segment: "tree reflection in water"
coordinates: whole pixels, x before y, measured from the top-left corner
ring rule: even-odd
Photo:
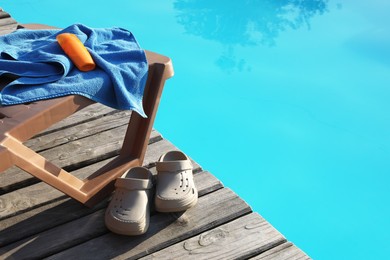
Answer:
[[[235,69],[242,70],[245,66],[245,61],[242,59],[237,59],[234,54],[234,46],[252,46],[261,44],[272,46],[276,44],[275,40],[281,32],[289,28],[296,29],[304,25],[310,28],[310,19],[317,14],[323,14],[327,9],[328,0],[223,0],[212,1],[208,0],[177,0],[173,5],[178,12],[177,19],[180,24],[184,26],[186,32],[193,35],[199,36],[208,40],[213,40],[222,43],[225,48],[221,56],[216,62],[218,66],[230,70]]]

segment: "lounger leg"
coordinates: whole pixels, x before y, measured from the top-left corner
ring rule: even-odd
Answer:
[[[0,173],[6,170],[12,166],[14,165],[12,161],[12,158],[8,150],[4,147],[1,147],[0,145]]]
[[[123,158],[139,158],[142,165],[148,144],[154,121],[156,116],[162,93],[165,82],[164,74],[166,71],[166,66],[163,64],[155,64],[152,70],[150,70],[147,84],[144,93],[143,102],[144,110],[147,115],[147,118],[142,118],[139,114],[133,113],[130,120],[120,155]]]
[[[12,158],[13,164],[38,178],[63,192],[80,201],[83,201],[85,196],[80,190],[80,189],[84,183],[81,180],[55,165],[47,160],[43,157],[21,143],[17,140],[9,136],[3,143],[3,146],[7,148]]]

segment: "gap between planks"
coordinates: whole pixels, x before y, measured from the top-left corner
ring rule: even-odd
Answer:
[[[51,250],[58,251],[58,246],[63,247],[68,247],[76,245],[82,240],[84,241],[103,234],[111,234],[105,227],[103,222],[106,203],[100,209],[98,208],[93,212],[88,215],[80,217],[78,216],[74,219],[69,219],[64,223],[51,228],[45,231],[37,233],[29,237],[15,242],[4,247],[0,248],[0,256],[3,257],[11,256],[16,257],[14,253],[23,251],[23,254],[40,258],[48,254],[55,253]],[[210,201],[203,198],[221,189],[223,185],[213,176],[207,172],[202,172],[194,175],[197,187],[199,186],[200,201]],[[43,241],[47,241],[49,244],[45,245],[45,243],[38,248],[23,247],[24,245],[33,243],[38,237]],[[14,231],[11,229],[15,226],[20,225],[26,222],[30,222],[31,218],[10,226],[9,228],[0,232],[1,236],[10,234]],[[41,221],[46,217],[53,213],[57,213],[58,205],[51,211],[47,212],[46,216],[42,216],[42,212],[38,214],[35,222]],[[164,218],[171,218],[171,214],[159,214]],[[67,205],[67,212],[72,212],[72,208]],[[152,219],[156,218],[157,214],[153,214]],[[203,216],[198,213],[197,216],[199,218]],[[74,203],[70,203],[75,207],[78,207]],[[240,200],[235,194],[236,200]],[[205,202],[199,202],[200,206]],[[55,244],[57,240],[60,245]],[[70,216],[61,216],[65,218]],[[42,228],[45,225],[41,224]],[[65,211],[59,211],[63,213]]]
[[[98,104],[86,108],[50,128],[42,135],[26,142],[27,146],[35,151],[41,151],[40,154],[60,167],[68,171],[72,171],[99,161],[118,155],[123,141],[130,115],[129,111],[120,111],[113,113],[112,109]],[[38,182],[39,180],[16,167],[13,167],[0,174],[0,194],[2,194]],[[162,136],[156,131],[152,131],[149,144],[162,140]],[[94,118],[94,120],[84,120],[87,118]],[[69,127],[63,128],[68,125]]]
[[[141,260],[156,259],[216,259],[246,259],[250,257],[264,252],[287,241],[281,234],[257,213],[252,213],[232,221],[175,244],[143,258]]]
[[[64,194],[52,188],[48,184],[39,181],[37,184],[31,184],[16,190],[5,193],[0,196],[0,220],[20,213],[21,212],[37,207],[40,203],[44,204],[51,200],[60,199],[58,198]],[[144,161],[144,166],[151,169],[155,164],[155,163],[162,154],[174,150],[179,150],[173,144],[163,138],[162,140],[148,145]],[[95,163],[79,169],[72,172],[72,174],[79,178],[83,179],[100,168],[114,158],[111,159]],[[196,162],[192,161],[194,168],[194,173],[202,170],[200,166]]]
[[[152,216],[148,232],[142,236],[134,237],[129,237],[116,235],[110,232],[63,251],[50,257],[49,259],[72,259],[77,256],[83,259],[90,259],[94,252],[99,251],[99,259],[110,259],[116,257],[130,259],[135,259],[146,255],[213,228],[247,214],[251,212],[250,207],[229,189],[223,188],[199,198],[198,203],[196,206],[188,210],[183,214],[156,214]],[[105,250],[98,250],[103,248]]]

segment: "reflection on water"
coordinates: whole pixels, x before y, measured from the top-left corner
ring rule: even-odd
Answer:
[[[184,26],[186,32],[193,35],[199,36],[208,40],[213,40],[222,43],[225,48],[222,55],[215,63],[224,69],[230,70],[234,68],[241,70],[246,68],[244,60],[238,60],[234,55],[233,46],[237,45],[246,46],[262,44],[270,46],[275,45],[279,33],[289,28],[296,29],[304,25],[310,28],[310,19],[317,14],[323,14],[327,9],[328,0],[233,0],[229,1],[189,0],[177,0],[173,5],[178,12],[177,19],[180,24]]]
[[[250,66],[247,65],[246,61],[242,57],[238,58],[236,56],[234,52],[234,48],[230,45],[226,45],[228,46],[224,46],[224,50],[220,56],[215,62],[216,65],[225,71],[229,73],[233,72],[235,70],[242,71],[244,70],[249,71],[251,70]]]

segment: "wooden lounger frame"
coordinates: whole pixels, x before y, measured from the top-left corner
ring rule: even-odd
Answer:
[[[170,58],[152,52],[146,51],[149,68],[148,77],[144,93],[143,104],[147,118],[142,117],[136,113],[132,113],[127,130],[119,156],[93,174],[83,180],[76,177],[55,165],[23,144],[26,141],[55,123],[69,116],[94,102],[82,96],[73,95],[25,104],[10,106],[0,106],[0,173],[14,165],[20,168],[86,205],[92,206],[111,193],[114,188],[114,180],[120,176],[129,168],[142,165],[163,89],[166,80],[173,76],[173,68]],[[34,29],[53,28],[43,25],[35,24],[23,25],[24,28]],[[7,82],[1,82],[2,86]]]

